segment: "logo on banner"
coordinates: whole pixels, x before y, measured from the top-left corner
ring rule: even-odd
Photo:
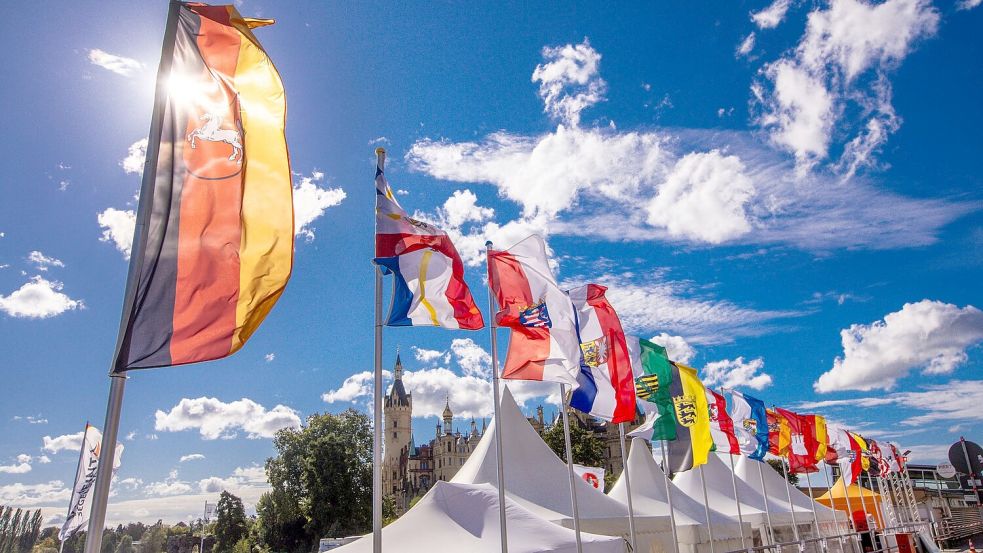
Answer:
[[[600,480],[597,475],[591,472],[585,472],[581,477],[590,485],[596,489],[600,489],[601,485]]]
[[[530,328],[549,328],[552,326],[547,306],[543,298],[538,303],[521,309],[519,315],[519,323],[524,326]]]
[[[753,419],[744,419],[742,423],[743,428],[750,433],[755,434],[757,433],[757,420]]]
[[[697,411],[695,397],[688,395],[672,397],[677,421],[683,427],[691,427],[697,422]]]
[[[586,343],[581,343],[580,347],[582,351],[584,363],[589,367],[595,368],[607,363],[609,351],[606,337],[601,337]]]
[[[658,392],[659,388],[658,375],[644,375],[639,377],[635,381],[635,386],[636,396],[641,399],[647,401]]]
[[[798,455],[808,455],[808,451],[805,444],[805,436],[801,434],[792,434],[790,441],[790,447],[793,454]]]

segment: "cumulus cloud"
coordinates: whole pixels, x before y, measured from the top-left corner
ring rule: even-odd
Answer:
[[[61,480],[53,480],[45,483],[33,484],[16,483],[0,486],[0,503],[8,505],[17,505],[23,507],[54,504],[60,504],[69,500],[71,496],[71,489],[67,488]]]
[[[302,425],[297,411],[283,405],[278,405],[268,410],[263,406],[248,398],[226,403],[214,398],[201,397],[193,399],[184,398],[168,412],[157,410],[155,414],[155,430],[174,432],[197,428],[202,438],[208,440],[234,438],[239,430],[246,432],[248,439],[272,438],[277,430],[288,428],[298,428]]]
[[[823,393],[842,390],[855,390],[892,389],[899,379],[908,375],[911,370],[920,369],[926,374],[948,374],[968,359],[967,349],[983,341],[983,312],[972,305],[960,308],[955,305],[926,299],[915,303],[906,303],[901,310],[890,313],[880,320],[870,324],[855,324],[841,331],[843,356],[835,358],[832,369],[820,376],[814,384],[815,391]]]
[[[327,188],[318,185],[324,178],[324,173],[315,170],[310,176],[301,176],[298,183],[294,186],[293,194],[295,229],[295,235],[304,237],[307,242],[313,241],[315,237],[315,228],[310,224],[323,215],[328,208],[339,205],[347,196],[341,187]]]
[[[677,361],[684,364],[688,364],[695,355],[695,350],[683,337],[671,335],[665,332],[663,332],[658,335],[651,337],[649,341],[666,348],[667,354],[670,360]]]
[[[19,454],[14,462],[8,465],[0,465],[0,473],[15,474],[23,474],[31,471],[32,467],[31,463],[32,459],[31,455]]]
[[[709,387],[718,387],[729,388],[748,387],[756,390],[760,390],[772,384],[773,378],[768,374],[763,372],[764,362],[762,358],[745,361],[743,357],[739,357],[733,360],[724,360],[707,363],[702,371],[702,381]]]
[[[136,214],[134,210],[121,210],[110,207],[97,214],[97,221],[102,230],[100,241],[111,243],[122,253],[125,259],[129,259],[134,235]]]
[[[118,481],[118,484],[130,490],[135,490],[143,485],[143,480],[139,478],[129,477]]]
[[[797,408],[805,410],[846,408],[852,410],[863,408],[882,408],[889,405],[899,410],[895,419],[900,419],[903,426],[922,427],[932,424],[943,424],[947,426],[956,421],[983,421],[983,410],[978,408],[983,402],[983,380],[969,381],[955,380],[942,384],[924,386],[917,390],[880,394],[876,396],[806,402],[800,403]],[[913,410],[921,413],[903,418],[900,410]]]
[[[463,371],[466,376],[475,376],[483,378],[491,378],[491,355],[483,348],[469,338],[454,339],[451,344],[451,350],[458,365]]]
[[[64,450],[69,451],[77,451],[81,449],[83,437],[83,432],[77,432],[79,433],[62,435],[53,438],[50,436],[45,436],[42,438],[43,444],[42,449],[47,452],[54,454]]]
[[[51,267],[56,267],[61,268],[65,267],[64,263],[60,260],[56,258],[47,256],[41,252],[36,250],[30,252],[28,255],[28,261],[36,266],[34,267],[40,271],[46,271]]]
[[[188,461],[197,460],[202,460],[206,457],[202,454],[196,453],[184,455],[180,457],[179,462],[183,463]]]
[[[603,101],[606,88],[606,82],[599,77],[599,66],[601,55],[591,46],[586,38],[581,44],[550,47],[544,47],[542,53],[545,63],[537,65],[532,75],[532,82],[539,82],[539,94],[544,103],[544,112],[560,122],[575,126],[579,124],[581,111]]]
[[[152,482],[145,485],[143,489],[144,493],[149,496],[167,496],[183,494],[190,492],[192,488],[188,482],[183,481],[178,478],[178,474],[176,470],[172,470],[166,479],[162,481]]]
[[[762,109],[757,121],[769,133],[774,144],[793,153],[800,167],[806,169],[827,158],[835,130],[849,137],[837,166],[846,176],[852,176],[860,167],[875,165],[874,155],[901,123],[891,104],[892,91],[887,74],[908,55],[918,40],[935,34],[940,16],[929,0],[889,0],[876,4],[861,0],[833,0],[827,8],[818,8],[809,14],[806,31],[795,50],[764,67],[762,73],[765,78],[754,83],[751,89]]]
[[[80,300],[73,299],[62,292],[63,284],[57,281],[49,281],[38,275],[7,296],[0,294],[0,310],[12,317],[41,319],[56,316],[67,311],[84,308],[84,303]]]
[[[444,363],[449,362],[449,356],[443,351],[420,348],[414,345],[411,349],[413,350],[415,359],[423,363],[429,363],[434,362],[443,357],[446,359]]]
[[[327,403],[344,402],[353,402],[361,398],[371,395],[374,378],[373,373],[369,371],[366,371],[353,374],[345,379],[340,387],[329,391],[322,394],[322,400]],[[384,378],[391,378],[391,373],[383,370]]]
[[[142,63],[134,59],[122,56],[111,54],[100,49],[92,49],[88,51],[88,59],[90,63],[117,74],[124,76],[130,76],[144,68]]]
[[[785,17],[790,5],[790,0],[775,0],[771,5],[759,11],[751,13],[750,17],[759,28],[764,29],[768,29],[777,27]]]
[[[735,54],[737,57],[746,56],[753,50],[755,44],[756,36],[754,32],[751,32],[743,39],[736,49]],[[718,115],[723,115],[719,111],[718,110]]]
[[[129,146],[127,156],[118,163],[122,167],[125,173],[130,174],[137,174],[142,175],[143,169],[145,164],[148,141],[147,137],[138,140]]]

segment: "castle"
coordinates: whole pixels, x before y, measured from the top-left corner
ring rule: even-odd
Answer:
[[[435,437],[426,444],[417,446],[412,429],[412,394],[406,392],[403,382],[403,367],[398,352],[394,368],[394,381],[384,400],[384,453],[382,469],[383,494],[394,499],[397,511],[404,513],[413,497],[424,495],[436,480],[448,481],[452,479],[478,445],[486,430],[484,419],[479,432],[477,422],[473,417],[466,433],[455,430],[453,412],[447,399],[441,420],[436,425]],[[604,442],[604,468],[608,473],[617,474],[623,469],[617,426],[603,423],[585,414],[571,409],[570,414],[571,422],[590,430]],[[540,435],[548,426],[544,420],[543,406],[538,406],[535,417],[526,419]]]

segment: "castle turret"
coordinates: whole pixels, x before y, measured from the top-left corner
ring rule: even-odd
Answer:
[[[445,402],[445,408],[442,415],[444,431],[447,435],[453,433],[453,414],[449,406],[449,396]]]
[[[406,477],[405,466],[412,443],[412,395],[406,392],[402,379],[403,369],[398,352],[394,368],[394,381],[384,401],[384,447],[383,470],[383,489],[385,494],[397,496],[397,503],[401,508],[405,508],[406,497],[402,497]]]

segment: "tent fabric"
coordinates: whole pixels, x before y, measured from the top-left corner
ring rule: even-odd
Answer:
[[[401,517],[383,529],[383,550],[404,553],[431,553],[435,551],[465,551],[479,553],[497,553],[501,552],[498,493],[494,487],[488,484],[471,485],[438,481],[418,503]],[[509,548],[510,553],[529,553],[540,552],[573,553],[577,552],[575,535],[572,530],[548,522],[507,498],[506,511]],[[583,532],[581,536],[584,553],[625,553],[625,543],[621,537],[604,536]],[[341,553],[359,553],[372,551],[372,536],[368,535],[335,550]]]
[[[671,523],[666,491],[667,480],[663,471],[653,458],[644,438],[633,438],[626,465],[630,474],[632,489],[632,502],[636,515],[654,516]],[[706,514],[704,507],[679,490],[670,480],[668,484],[672,498],[678,538],[682,549],[693,551],[709,551],[709,537]],[[714,531],[715,550],[736,550],[741,548],[741,529],[738,521],[712,509],[710,515]],[[608,495],[627,506],[627,486],[623,472]],[[671,530],[666,537],[665,550],[672,551]],[[749,524],[745,535],[751,536]]]
[[[882,496],[875,492],[864,487],[854,484],[846,487],[847,491],[845,495],[843,481],[841,476],[826,493],[816,499],[817,502],[847,514],[853,519],[857,513],[865,511],[868,516],[873,516],[879,528],[884,528],[883,520],[879,515],[879,505]],[[849,505],[845,497],[849,496]],[[853,513],[850,512],[852,506]]]

